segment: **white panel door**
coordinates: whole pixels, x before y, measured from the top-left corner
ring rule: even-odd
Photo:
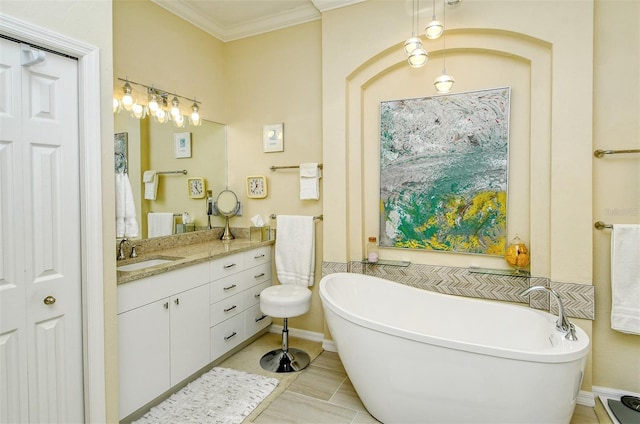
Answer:
[[[20,44],[1,39],[1,72],[11,76],[1,79],[3,84],[0,117],[0,187],[2,191],[0,198],[2,263],[0,267],[0,388],[3,392],[0,422],[50,422],[79,423],[84,421],[83,404],[81,280],[80,217],[80,197],[77,93],[78,81],[76,60],[47,53],[44,62],[22,67]],[[4,83],[10,79],[12,83],[10,88]]]

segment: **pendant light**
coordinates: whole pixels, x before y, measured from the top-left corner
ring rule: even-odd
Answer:
[[[419,68],[425,65],[428,59],[428,53],[423,47],[422,42],[419,37],[416,37],[415,32],[418,25],[419,13],[419,0],[413,0],[413,9],[412,13],[413,17],[412,28],[412,37],[405,42],[404,49],[405,52],[408,56],[408,62],[411,67],[415,68]]]
[[[436,7],[435,0],[433,0],[433,10],[432,21],[428,23],[424,30],[425,34],[428,39],[436,39],[440,37],[443,33],[444,29],[444,25],[440,22],[436,20],[435,7]]]
[[[446,38],[443,32],[443,67],[442,74],[434,80],[434,85],[438,93],[446,93],[450,92],[453,87],[455,83],[455,79],[451,76],[447,74],[446,69],[446,65],[445,61],[446,55]],[[443,20],[446,24],[446,12],[443,11]],[[448,0],[444,0],[445,2]]]

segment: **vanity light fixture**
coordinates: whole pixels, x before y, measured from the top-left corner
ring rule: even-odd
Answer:
[[[425,29],[425,34],[427,38],[432,39],[436,39],[440,37],[443,33],[444,29],[444,25],[440,22],[436,20],[436,16],[435,11],[436,5],[435,0],[433,1],[432,21],[428,23]]]
[[[425,65],[428,59],[428,53],[423,47],[421,39],[415,35],[418,24],[419,16],[419,0],[413,0],[412,4],[413,8],[412,13],[412,36],[404,43],[404,50],[408,57],[408,62],[411,67],[415,68],[419,68]]]
[[[450,92],[455,82],[454,78],[446,73],[446,65],[445,61],[446,55],[446,38],[443,33],[443,67],[442,74],[434,80],[434,85],[438,93],[446,93]],[[446,14],[447,13],[443,12],[443,21],[447,22],[446,21]],[[443,0],[446,2],[447,0]]]
[[[122,98],[114,97],[113,102],[114,113],[119,113],[124,109],[130,112],[133,117],[140,119],[150,116],[158,123],[166,123],[170,121],[177,127],[181,128],[189,124],[195,126],[201,125],[200,109],[201,103],[193,98],[186,97],[150,86],[125,79],[117,78],[125,83],[122,88]],[[192,104],[189,112],[183,112],[181,108],[180,98],[186,100]],[[136,96],[133,86],[138,86],[144,88],[144,96]],[[135,97],[141,97],[146,100],[146,103],[137,101]],[[169,105],[169,96],[172,96],[171,100]]]

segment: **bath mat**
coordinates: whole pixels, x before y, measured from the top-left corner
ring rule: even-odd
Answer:
[[[277,379],[247,373],[231,369],[216,367],[189,384],[166,400],[154,407],[134,424],[148,424],[169,423],[173,424],[200,423],[238,424],[258,406],[275,388],[279,384]]]

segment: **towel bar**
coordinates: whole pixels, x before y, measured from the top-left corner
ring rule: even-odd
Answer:
[[[605,224],[605,223],[601,221],[597,221],[596,223],[595,221],[594,227],[599,230],[602,229],[612,229],[613,227],[613,225],[609,224]]]
[[[298,165],[295,165],[291,166],[271,166],[269,170],[274,171],[278,169],[293,169],[301,167]],[[323,165],[322,164],[318,164],[318,168],[323,169]]]
[[[323,220],[323,215],[319,215],[312,218],[315,220]],[[271,214],[270,217],[272,219],[276,219],[277,215],[275,214]]]

